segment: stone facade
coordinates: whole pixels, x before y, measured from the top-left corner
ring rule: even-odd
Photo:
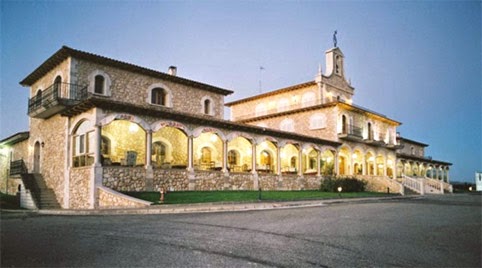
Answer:
[[[84,167],[78,168],[71,169],[70,174],[70,183],[71,187],[69,189],[69,208],[74,209],[85,209],[92,208],[94,204],[92,204],[90,196],[93,194],[91,189],[92,173],[92,167]],[[59,193],[55,191],[56,195]]]
[[[85,52],[64,47],[22,81],[22,85],[30,87],[30,96],[35,105],[30,106],[30,137],[24,142],[16,145],[8,159],[24,159],[29,173],[40,173],[48,187],[53,189],[58,202],[65,208],[77,209],[139,205],[112,191],[158,191],[162,188],[174,191],[201,190],[287,190],[318,189],[323,175],[344,175],[377,176],[373,181],[396,177],[398,168],[406,169],[408,163],[397,161],[396,127],[401,123],[377,113],[353,104],[354,89],[345,77],[344,56],[338,47],[326,51],[327,71],[324,76],[320,69],[314,80],[230,103],[232,121],[223,120],[224,98],[230,91],[179,77],[175,73],[167,74]],[[0,189],[10,191],[16,181],[6,179],[8,162],[1,158],[2,178]],[[423,144],[415,144],[411,154],[424,160]],[[447,163],[437,162],[433,169],[448,171]],[[402,154],[407,153],[403,147]]]
[[[103,180],[102,184],[107,187],[119,191],[127,192],[129,191],[138,192],[146,190],[146,170],[142,167],[133,168],[131,167],[103,167]]]
[[[184,169],[154,169],[153,174],[154,172],[153,185],[155,191],[160,191],[161,188],[174,191],[185,191],[189,190],[189,185],[188,172]]]
[[[129,71],[111,66],[108,66],[83,60],[76,59],[72,61],[72,69],[75,70],[76,83],[80,85],[90,85],[89,77],[92,79],[91,74],[98,70],[102,71],[106,75],[108,76],[111,82],[110,88],[111,96],[108,97],[114,101],[120,101],[151,108],[157,106],[150,103],[149,95],[149,91],[153,85],[157,85],[166,89],[171,93],[171,99],[172,103],[169,105],[173,110],[195,114],[203,114],[202,100],[206,97],[210,98],[213,102],[213,116],[222,119],[224,111],[224,99],[222,95],[177,83]],[[89,91],[94,91],[90,87]]]

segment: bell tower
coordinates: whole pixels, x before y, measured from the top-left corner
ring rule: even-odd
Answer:
[[[337,47],[335,47],[325,52],[326,61],[326,65],[327,71],[326,76],[337,75],[343,78],[345,78],[344,65],[344,56],[340,49]]]

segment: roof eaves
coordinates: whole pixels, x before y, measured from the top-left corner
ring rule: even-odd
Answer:
[[[316,85],[316,83],[313,79],[313,81],[310,81],[279,89],[271,91],[261,94],[233,101],[225,104],[225,106],[230,107],[230,106],[258,99],[265,97],[271,96],[277,94],[294,90],[307,86]]]
[[[171,75],[151,69],[99,55],[75,49],[65,46],[64,46],[44,62],[29,75],[20,82],[21,85],[26,86],[30,86],[43,76],[43,75],[56,66],[66,58],[70,56],[76,58],[107,65],[113,66],[117,68],[142,74],[156,77],[191,86],[193,86],[224,95],[229,95],[233,93],[233,91],[217,87],[181,77]]]
[[[27,131],[23,132],[19,132],[12,135],[2,140],[0,140],[0,144],[1,146],[8,145],[12,145],[28,139],[29,137],[29,132]]]

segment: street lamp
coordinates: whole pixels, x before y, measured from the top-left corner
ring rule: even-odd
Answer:
[[[337,189],[337,190],[339,194],[340,199],[341,197],[342,188],[340,185]]]

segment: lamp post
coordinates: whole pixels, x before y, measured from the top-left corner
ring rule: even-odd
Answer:
[[[340,185],[337,189],[337,190],[339,194],[340,199],[341,197],[342,188]]]

